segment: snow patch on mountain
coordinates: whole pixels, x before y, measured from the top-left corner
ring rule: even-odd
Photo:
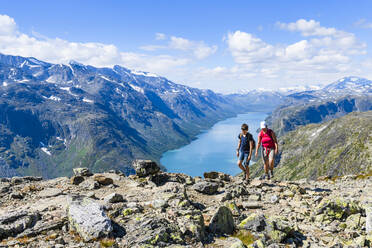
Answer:
[[[84,97],[83,100],[85,102],[90,103],[94,103],[94,101],[90,99]]]
[[[51,153],[46,147],[42,147],[41,150],[45,153],[50,156],[53,155]]]
[[[146,72],[140,71],[131,70],[131,73],[136,75],[148,77],[159,77],[159,76],[153,73]]]
[[[132,84],[129,84],[133,89],[140,93],[144,94],[144,92],[143,88],[136,86]]]

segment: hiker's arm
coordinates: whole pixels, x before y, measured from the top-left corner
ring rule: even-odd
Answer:
[[[278,144],[276,136],[274,132],[272,130],[272,137],[274,141],[275,145],[275,154],[278,154]]]
[[[253,149],[253,142],[254,141],[250,140],[250,149],[249,153],[248,160],[251,160]]]
[[[241,139],[239,139],[239,141],[238,146],[236,152],[237,150],[237,156],[239,156],[239,151],[241,144]]]
[[[256,146],[255,157],[259,156],[258,155],[258,151],[261,145],[261,137],[262,136],[258,135],[257,145]]]

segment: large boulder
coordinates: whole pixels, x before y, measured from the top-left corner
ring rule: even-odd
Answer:
[[[102,237],[107,236],[112,232],[113,228],[111,221],[107,216],[103,209],[103,207],[93,200],[88,198],[74,197],[70,199],[67,208],[67,212],[69,223],[71,228],[77,231],[84,241],[88,241]]]
[[[155,174],[160,171],[160,169],[159,167],[154,161],[150,160],[134,160],[132,165],[136,172],[136,174],[140,177],[146,177],[146,176]]]
[[[235,225],[232,213],[226,206],[222,206],[218,208],[218,209],[211,219],[209,226],[209,229],[212,233],[217,234],[231,234],[233,233],[235,229]]]
[[[202,181],[193,185],[192,188],[193,189],[198,192],[205,194],[212,195],[216,193],[218,189],[218,184],[213,182],[210,182]]]

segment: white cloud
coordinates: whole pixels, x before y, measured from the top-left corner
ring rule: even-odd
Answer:
[[[237,63],[242,64],[259,63],[267,60],[274,56],[275,51],[274,47],[264,42],[260,39],[256,37],[251,34],[240,31],[237,31],[233,33],[229,33],[227,39],[228,46],[234,58]]]
[[[204,68],[195,80],[204,81],[208,75],[211,81],[217,84],[225,80],[240,82],[240,85],[248,85],[252,88],[262,87],[275,88],[283,87],[283,85],[316,83],[336,80],[336,78],[354,74],[359,75],[366,75],[367,70],[365,65],[370,64],[366,61],[362,67],[361,62],[362,56],[367,54],[367,47],[365,43],[359,41],[354,34],[333,28],[325,27],[321,26],[318,21],[301,19],[292,23],[277,23],[280,29],[294,32],[298,32],[304,37],[295,42],[287,44],[277,44],[267,42],[253,34],[239,30],[228,33],[224,39],[235,62],[235,66],[227,67]],[[226,85],[226,87],[232,87],[232,85]]]
[[[162,40],[166,39],[166,35],[163,33],[156,33],[155,35],[155,39],[158,40]]]
[[[318,22],[312,20],[308,21],[301,19],[296,22],[287,24],[285,23],[279,23],[281,28],[292,31],[299,31],[304,36],[316,36],[316,38],[309,38],[301,40],[292,44],[282,45],[269,44],[249,33],[238,31],[233,33],[229,33],[226,41],[233,57],[237,63],[245,66],[262,73],[267,74],[268,71],[272,71],[273,66],[279,66],[278,73],[285,71],[290,73],[291,71],[302,70],[315,72],[318,70],[322,71],[326,68],[337,70],[345,67],[339,65],[349,63],[353,55],[365,54],[366,44],[358,42],[354,34],[349,33],[331,28],[322,27]],[[270,74],[271,78],[275,72],[271,72]]]
[[[192,51],[194,55],[197,59],[203,59],[213,54],[217,51],[217,47],[216,45],[210,46],[206,45],[203,41],[196,42],[198,41],[191,41],[185,38],[172,36],[170,39],[169,44],[169,48],[177,50],[190,51]]]
[[[140,47],[143,50],[147,51],[166,50],[175,50],[190,53],[196,58],[199,59],[203,59],[208,57],[216,52],[218,48],[216,45],[209,46],[202,41],[194,41],[181,37],[171,36],[169,39],[167,44],[163,45],[148,45]],[[166,37],[164,34],[164,39],[165,41]]]
[[[106,44],[95,42],[88,42],[84,43],[78,42],[72,42],[58,38],[49,38],[35,32],[31,36],[18,31],[16,23],[13,18],[6,15],[0,15],[0,53],[31,57],[35,57],[39,59],[54,63],[66,63],[71,60],[75,60],[82,63],[100,67],[111,66],[117,64],[128,67],[162,74],[170,71],[177,67],[185,65],[191,61],[185,58],[178,58],[167,55],[160,55],[152,56],[144,54],[125,52],[119,51],[115,45],[111,44]],[[157,34],[157,37],[162,37],[162,34]]]
[[[300,19],[293,23],[285,23],[277,22],[277,25],[282,29],[288,30],[291,31],[298,31],[302,33],[302,35],[307,36],[328,36],[337,34],[337,33],[341,31],[338,31],[334,28],[328,28],[320,26],[320,23],[315,21],[316,20],[310,20],[308,21],[304,19]]]
[[[4,15],[0,15],[0,35],[7,35],[12,34],[16,31],[17,27],[15,22],[14,19],[9,17],[10,16]]]
[[[372,29],[372,22],[369,22],[365,19],[362,19],[358,20],[358,21],[354,23],[354,25],[361,28]]]

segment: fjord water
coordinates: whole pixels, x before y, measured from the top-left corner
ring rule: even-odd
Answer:
[[[165,152],[159,162],[166,168],[168,172],[183,173],[192,176],[202,176],[204,172],[215,171],[226,173],[231,175],[235,175],[241,171],[236,164],[237,161],[236,150],[238,142],[238,135],[241,131],[241,124],[246,123],[249,125],[249,131],[257,142],[257,135],[256,131],[259,127],[259,123],[267,117],[267,114],[262,112],[250,112],[243,114],[239,114],[238,116],[221,121],[217,123],[210,129],[197,136],[197,138],[189,144],[176,150],[172,150]]]

